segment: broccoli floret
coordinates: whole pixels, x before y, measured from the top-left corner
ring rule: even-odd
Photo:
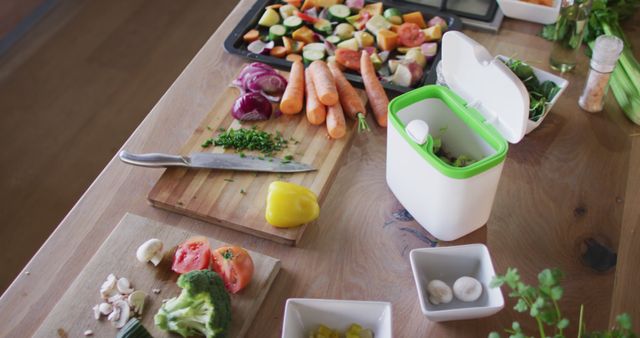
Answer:
[[[196,270],[181,275],[178,279],[177,284],[182,290],[180,295],[165,302],[154,317],[155,323],[162,330],[175,332],[185,337],[201,334],[209,338],[213,337],[218,338],[225,337],[231,321],[231,309],[230,298],[224,286],[222,279],[214,272],[210,270]]]

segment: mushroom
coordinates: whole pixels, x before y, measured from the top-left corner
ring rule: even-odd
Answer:
[[[112,311],[107,318],[108,320],[113,322],[119,319],[121,311],[121,308],[116,306],[114,306]]]
[[[427,291],[429,295],[428,299],[432,304],[437,305],[442,303],[445,304],[451,302],[453,296],[451,288],[447,284],[440,280],[433,280],[428,283],[427,287]]]
[[[456,280],[453,286],[453,291],[455,296],[460,300],[466,302],[472,302],[477,300],[480,296],[482,292],[482,286],[480,282],[476,279],[472,277],[467,276],[463,276]]]
[[[107,299],[107,302],[112,304],[117,301],[126,299],[126,296],[122,294],[115,292],[117,293]]]
[[[99,303],[98,309],[99,307],[99,312],[104,315],[108,315],[109,314],[113,311],[113,307],[111,304],[104,302],[100,304]]]
[[[142,314],[144,307],[146,296],[146,294],[142,291],[137,290],[139,291],[135,291],[129,295],[128,299],[128,303],[135,313],[142,315]]]
[[[130,314],[130,310],[129,305],[126,301],[122,300],[119,300],[113,304],[114,308],[114,312],[116,311],[120,312],[118,317],[111,320],[113,325],[117,328],[121,328],[125,325],[129,318]]]
[[[112,296],[116,293],[115,286],[116,288],[116,279],[115,275],[111,274],[110,273],[105,282],[104,281],[100,288],[100,293],[103,299],[104,298],[108,298]]]
[[[136,256],[139,261],[143,263],[150,262],[157,266],[162,259],[162,255],[163,243],[159,239],[150,239],[138,247],[136,252]]]
[[[130,289],[130,283],[128,279],[124,277],[121,278],[117,280],[117,288],[119,292],[124,294],[128,294],[134,291],[131,287]]]

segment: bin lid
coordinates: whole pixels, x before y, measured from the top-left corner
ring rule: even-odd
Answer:
[[[504,138],[511,143],[517,143],[524,137],[529,110],[529,97],[528,92],[524,85],[510,69],[502,62],[496,59],[481,45],[461,32],[451,31],[444,34],[442,41],[442,69],[445,80],[448,86],[467,102],[467,107],[477,109],[485,118],[487,123],[493,125]]]

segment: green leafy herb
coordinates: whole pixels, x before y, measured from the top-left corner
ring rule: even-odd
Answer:
[[[234,182],[234,180],[233,179],[225,178],[224,181],[230,182]]]
[[[242,195],[246,195],[248,193],[243,189],[241,189],[240,192]]]
[[[289,161],[293,160],[294,156],[293,158],[293,155],[287,155],[283,158],[286,160],[290,160]]]
[[[559,86],[553,82],[548,80],[541,83],[535,75],[532,67],[520,60],[511,58],[504,63],[509,67],[509,68],[523,83],[528,91],[530,100],[529,111],[529,119],[533,121],[538,121],[546,112],[548,105],[560,90]]]
[[[212,138],[210,138],[206,140],[201,144],[201,147],[205,148],[211,146],[213,143],[214,142]]]
[[[564,331],[570,324],[569,319],[563,317],[559,306],[559,302],[563,295],[563,289],[560,284],[564,274],[558,269],[546,269],[538,274],[538,286],[527,285],[522,281],[517,269],[513,268],[508,268],[505,274],[494,277],[490,284],[492,288],[500,287],[504,285],[508,286],[511,291],[508,296],[517,300],[514,309],[522,313],[527,312],[536,322],[540,337],[565,338]],[[632,330],[630,317],[626,314],[618,316],[617,321],[618,325],[608,331],[587,333],[583,320],[583,307],[581,306],[578,326],[579,332],[577,337],[596,338],[629,338],[636,337]],[[503,329],[511,337],[526,338],[534,335],[525,333],[518,322],[513,322],[511,328]],[[500,334],[496,332],[491,332],[488,338],[499,338]]]
[[[239,155],[241,158],[245,158],[247,156],[243,153],[245,152],[239,152]]]
[[[224,132],[227,130],[225,128],[219,127],[218,130],[220,132]]]
[[[256,125],[249,129],[244,128],[238,129],[231,129],[220,134],[212,141],[215,146],[221,146],[226,149],[235,149],[240,152],[244,150],[257,151],[269,156],[287,147],[288,140],[287,142],[278,131],[275,135],[264,131],[258,130]]]
[[[442,145],[442,141],[440,137],[433,137],[433,153],[437,156],[444,162],[449,165],[456,167],[465,167],[472,164],[477,161],[467,155],[463,154],[457,157],[452,155],[448,152],[445,149]],[[446,130],[446,128],[441,128],[441,130]]]

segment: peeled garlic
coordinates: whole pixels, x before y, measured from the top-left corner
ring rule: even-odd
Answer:
[[[427,291],[429,295],[428,298],[431,303],[435,305],[441,304],[441,303],[445,304],[451,302],[453,295],[451,288],[447,284],[440,280],[433,280],[428,283],[427,287]]]
[[[476,279],[472,277],[467,276],[463,276],[456,280],[453,286],[453,292],[458,300],[466,302],[472,302],[477,300],[480,296],[482,292],[482,286],[480,282]]]

